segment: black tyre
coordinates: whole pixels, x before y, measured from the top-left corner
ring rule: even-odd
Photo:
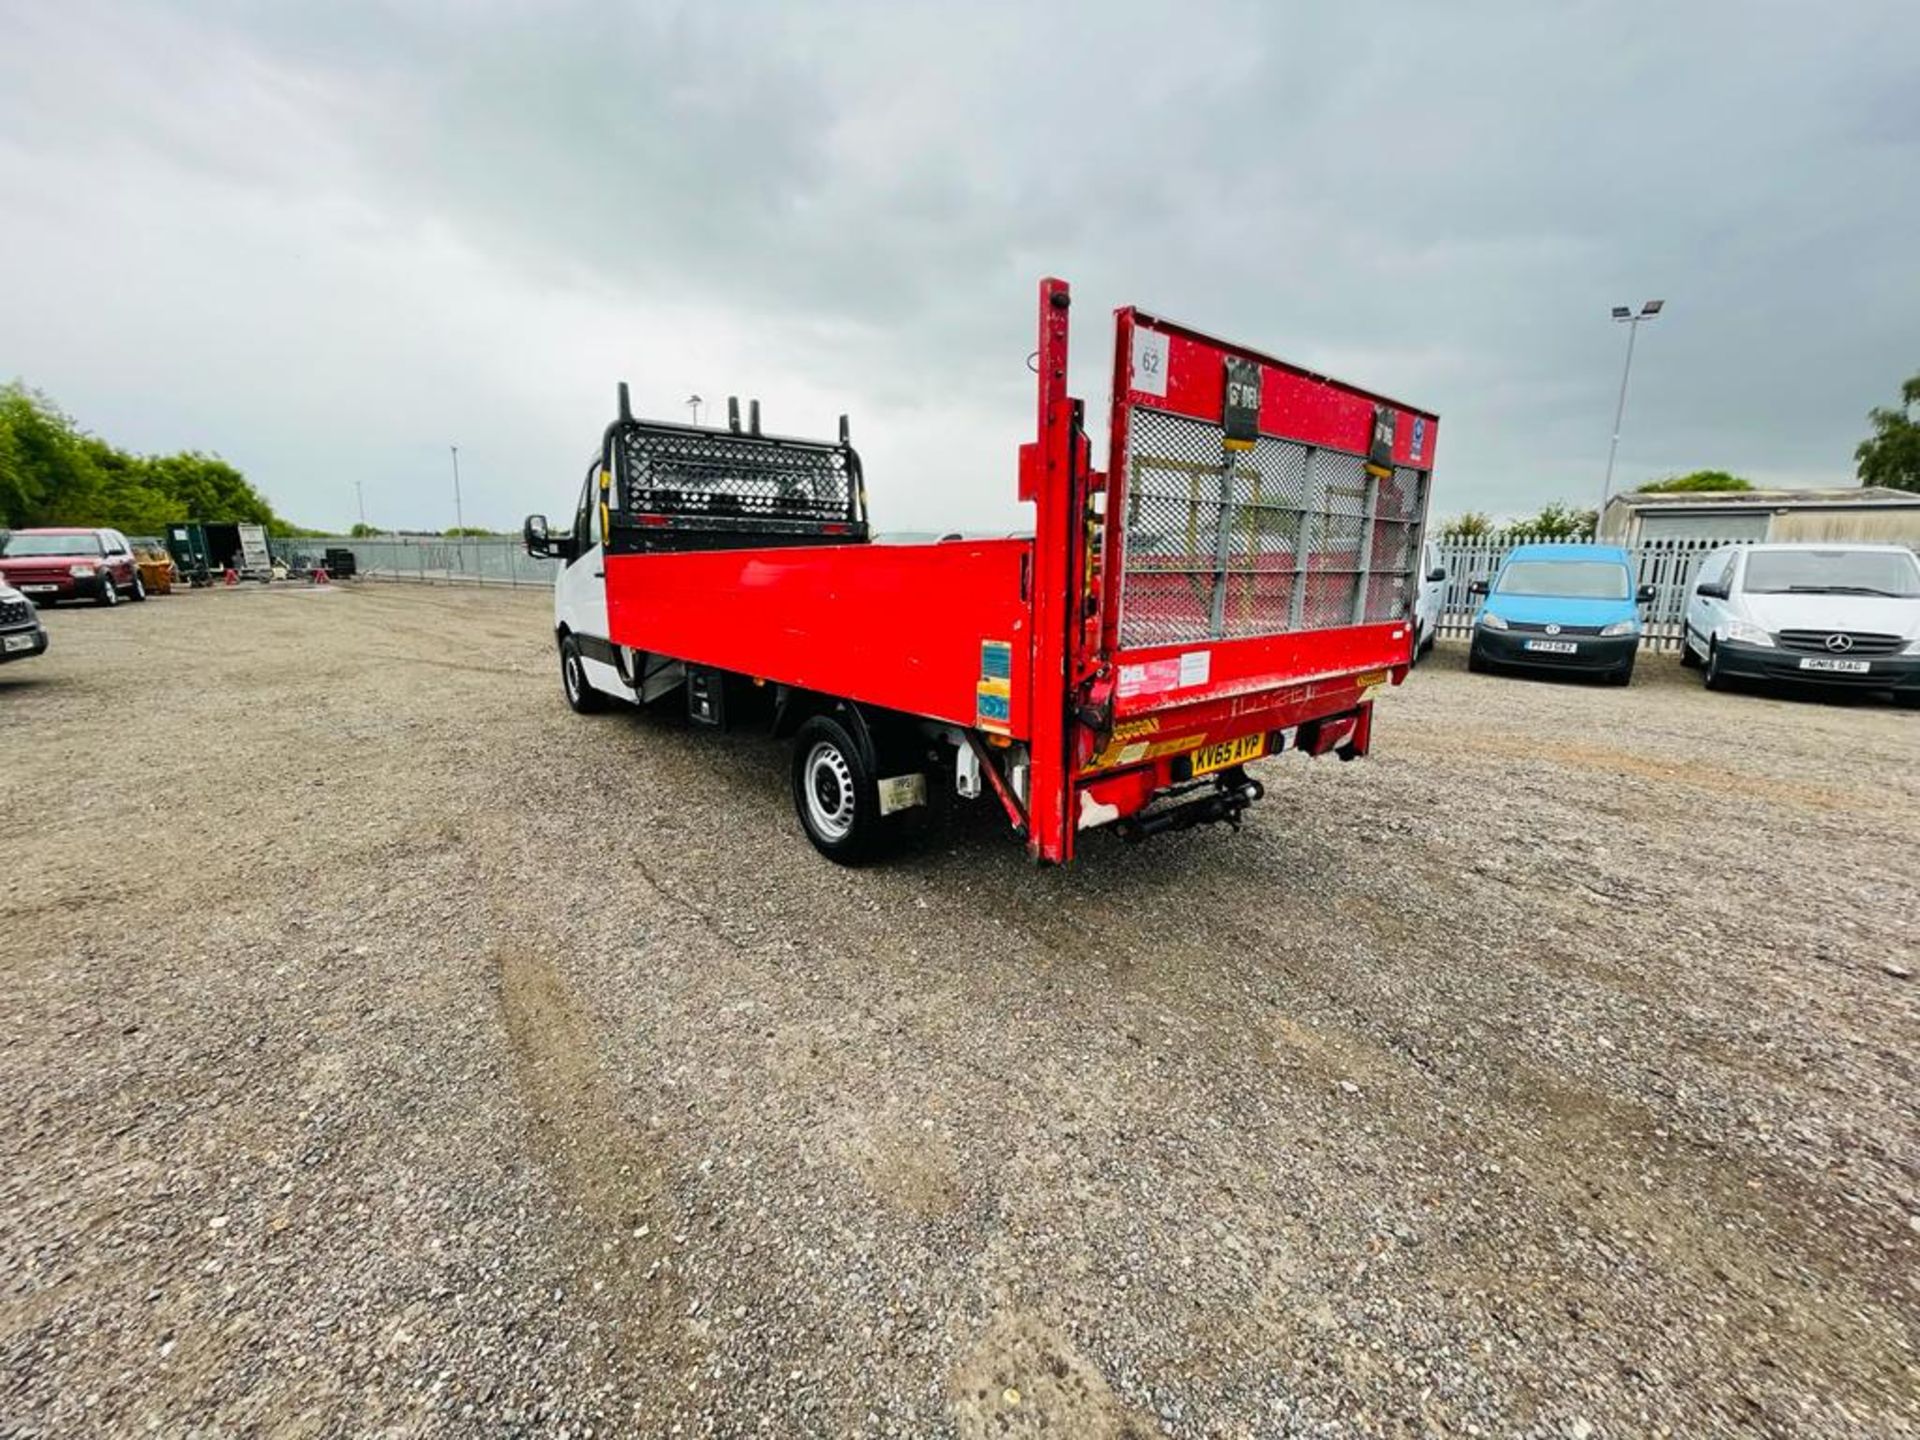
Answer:
[[[1490,668],[1483,656],[1477,643],[1470,645],[1467,669],[1473,673],[1488,673]]]
[[[136,569],[133,577],[132,586],[129,597],[133,602],[137,603],[145,601],[148,593],[145,587],[143,578]]]
[[[121,597],[109,573],[102,571],[100,578],[100,587],[95,599],[98,605],[109,608],[118,604]]]
[[[1630,659],[1627,663],[1607,675],[1607,683],[1614,686],[1627,686],[1631,683],[1634,671],[1634,662]]]
[[[845,726],[831,716],[810,717],[795,734],[791,774],[795,811],[812,845],[830,860],[843,865],[860,864],[873,856],[883,829],[875,779],[859,744]]]
[[[559,648],[560,664],[564,693],[569,705],[576,713],[587,714],[600,712],[605,708],[606,700],[602,693],[592,687],[587,678],[580,649],[574,637],[569,635],[562,638]]]
[[[1723,672],[1717,642],[1710,639],[1707,659],[1705,660],[1703,680],[1706,688],[1710,690],[1725,690],[1728,685],[1727,678]]]
[[[1682,668],[1693,669],[1700,668],[1702,661],[1692,650],[1690,642],[1690,636],[1683,632],[1679,658],[1679,662]]]

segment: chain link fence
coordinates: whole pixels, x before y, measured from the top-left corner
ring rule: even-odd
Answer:
[[[356,576],[371,579],[429,584],[473,584],[509,587],[550,588],[558,561],[528,556],[519,538],[473,537],[451,538],[398,536],[361,539],[309,537],[274,540],[274,555],[299,574],[322,562],[327,551],[345,549],[354,554]]]

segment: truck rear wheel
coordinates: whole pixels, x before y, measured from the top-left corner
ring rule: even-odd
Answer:
[[[876,781],[860,745],[846,728],[830,716],[816,715],[802,724],[795,737],[792,767],[792,787],[796,813],[812,845],[829,859],[846,866],[861,863],[872,856],[882,827]]]
[[[569,705],[576,713],[589,714],[603,710],[606,702],[601,693],[593,688],[587,679],[580,649],[574,637],[569,635],[562,638],[560,645],[560,662],[564,693]]]

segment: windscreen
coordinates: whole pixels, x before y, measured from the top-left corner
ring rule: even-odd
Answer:
[[[47,556],[100,555],[102,551],[99,539],[90,534],[39,535],[27,534],[12,534],[0,543],[0,555],[10,558]]]
[[[1909,598],[1920,596],[1920,567],[1911,555],[1895,551],[1833,549],[1797,551],[1754,551],[1748,556],[1743,587],[1745,593],[1812,593],[1863,594]]]
[[[1604,562],[1534,560],[1512,562],[1503,570],[1495,591],[1502,595],[1611,600],[1626,599],[1630,592],[1626,568],[1618,563]]]

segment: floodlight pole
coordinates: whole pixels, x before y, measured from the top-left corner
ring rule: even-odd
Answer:
[[[1612,314],[1616,323],[1627,323],[1629,330],[1629,338],[1616,407],[1616,411],[1599,509],[1596,513],[1595,532],[1597,538],[1611,492],[1611,482],[1622,424],[1638,324],[1657,315],[1663,306],[1664,301],[1650,301],[1643,305],[1639,313],[1626,313],[1625,307],[1617,307]]]
[[[692,418],[691,422],[696,428],[699,424],[700,408],[704,402],[701,396],[696,393],[691,395],[685,403],[690,409]]]
[[[355,483],[360,525],[364,531],[366,524],[366,518],[364,504],[364,496],[363,481],[357,479]]]
[[[450,445],[452,460],[454,495],[456,509],[456,531],[464,530],[458,463],[458,445]]]

